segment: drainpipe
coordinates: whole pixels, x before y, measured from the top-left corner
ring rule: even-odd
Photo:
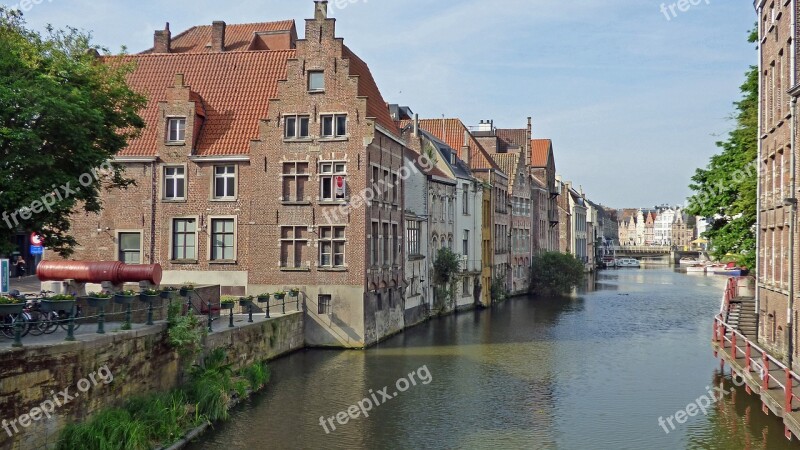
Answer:
[[[795,255],[795,240],[797,204],[796,185],[796,161],[797,103],[796,93],[792,92],[790,109],[791,113],[790,164],[790,189],[789,198],[784,201],[784,205],[790,207],[789,236],[789,280],[787,318],[787,332],[789,337],[787,347],[787,364],[790,370],[793,369],[794,337],[794,323],[793,319],[794,307],[795,275],[794,263]],[[791,45],[790,58],[790,85],[793,90],[797,82],[796,75],[795,59],[796,43],[793,38]],[[795,34],[797,19],[796,0],[792,0],[792,17],[791,30]]]
[[[758,43],[759,47],[758,70],[759,105],[758,112],[758,135],[757,148],[758,161],[757,159],[758,168],[757,172],[759,177],[757,184],[756,244],[756,277],[755,308],[756,330],[756,338],[757,342],[760,332],[760,277],[762,261],[761,254],[761,196],[762,192],[760,176],[761,176],[762,144],[763,117],[761,105],[761,94],[763,91],[762,70],[763,66],[763,48],[761,45],[763,27],[761,21],[761,15],[763,11],[763,7],[756,4],[756,8],[758,19]]]

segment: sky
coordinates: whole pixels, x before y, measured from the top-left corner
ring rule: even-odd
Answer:
[[[564,179],[583,188],[590,200],[617,208],[685,203],[691,175],[719,150],[715,144],[736,126],[731,118],[747,68],[757,63],[756,47],[746,40],[757,19],[751,1],[691,0],[699,3],[682,12],[673,1],[649,0],[402,0],[331,0],[331,16],[337,18],[337,35],[368,63],[387,102],[406,105],[423,118],[457,117],[470,127],[491,119],[498,128],[524,128],[532,116],[534,138],[553,139],[557,169]],[[70,26],[92,32],[95,42],[117,52],[123,45],[132,53],[152,47],[154,31],[168,22],[174,35],[190,27],[223,20],[230,24],[295,19],[302,38],[303,20],[314,16],[312,0],[239,0],[235,2],[204,0],[116,0],[28,0],[22,6],[29,27],[43,31],[48,23],[57,28]]]

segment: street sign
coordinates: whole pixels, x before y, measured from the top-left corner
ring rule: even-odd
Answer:
[[[0,262],[0,293],[8,293],[10,290],[10,261],[6,259],[2,259]]]
[[[32,245],[30,247],[30,254],[35,256],[36,255],[43,255],[43,248],[42,246]]]
[[[34,232],[30,235],[30,242],[32,246],[37,246],[41,247],[43,243],[43,239],[42,238],[38,233]]]

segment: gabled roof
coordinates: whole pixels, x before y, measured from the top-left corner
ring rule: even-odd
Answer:
[[[513,188],[517,179],[517,171],[521,158],[521,153],[498,153],[496,154],[492,154],[491,156],[503,172],[507,174],[509,179],[508,184],[509,188],[509,192],[514,192]]]
[[[549,139],[535,139],[531,141],[531,167],[546,168],[549,160],[552,154],[552,141]]]
[[[454,175],[459,178],[472,178],[472,174],[470,169],[465,162],[458,158],[458,152],[425,130],[420,130],[420,134],[430,141],[436,148]],[[451,155],[455,155],[455,163],[451,163]]]
[[[258,33],[289,33],[296,39],[295,20],[283,20],[285,21],[225,25],[225,51],[245,51],[249,49],[251,44]],[[171,44],[170,49],[171,53],[209,53],[208,45],[212,42],[212,33],[213,27],[209,25],[195,26],[171,38]],[[148,54],[154,52],[152,47],[141,54]]]
[[[458,150],[460,158],[464,160],[464,155],[461,155],[461,150],[464,144],[464,133],[468,131],[467,127],[458,119],[422,119],[420,122],[420,127],[445,143],[452,148]],[[467,141],[469,149],[469,164],[472,169],[491,169],[503,171],[492,159],[487,152],[480,144],[471,133],[468,133]]]
[[[510,148],[519,148],[525,151],[527,144],[528,134],[527,129],[497,129],[496,134],[499,140],[500,147],[499,150],[506,153]]]
[[[428,170],[420,164],[418,162],[421,157],[421,155],[414,150],[407,147],[405,147],[404,150],[406,156],[414,161],[414,164],[418,166],[421,170],[428,175],[434,176],[449,180],[453,180],[453,177],[451,175],[444,172],[435,166],[432,169]]]
[[[194,149],[196,155],[249,155],[251,140],[259,137],[259,120],[268,117],[268,100],[276,96],[278,81],[286,78],[287,61],[295,56],[295,50],[277,51],[162,54],[148,54],[105,59],[112,61],[124,62],[135,61],[136,70],[128,76],[128,82],[133,89],[147,97],[149,103],[140,114],[147,124],[141,136],[131,141],[128,147],[120,152],[120,156],[155,156],[157,151],[155,143],[164,138],[156,135],[160,125],[159,102],[167,101],[167,89],[174,86],[174,78],[177,73],[185,74],[185,83],[192,91],[192,101],[202,100],[202,110],[206,118]]]
[[[358,95],[362,97],[367,97],[367,116],[376,119],[377,123],[393,133],[399,136],[399,131],[394,121],[391,117],[388,104],[385,101],[375,81],[367,64],[351,51],[347,46],[343,46],[342,57],[350,61],[350,75],[359,77],[358,86]]]

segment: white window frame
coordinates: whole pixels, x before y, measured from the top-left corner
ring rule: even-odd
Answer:
[[[349,136],[348,132],[349,124],[348,118],[346,113],[326,113],[324,114],[320,114],[320,137],[323,139],[338,139],[345,138]],[[332,122],[332,134],[325,134],[325,122],[326,118],[331,118]],[[343,117],[345,121],[343,133],[339,128],[339,119]]]
[[[186,143],[186,134],[187,118],[184,116],[167,116],[166,133],[166,143]],[[175,131],[177,139],[172,139],[173,131]],[[174,123],[178,128],[173,128]],[[182,123],[182,127],[179,125]],[[183,133],[183,136],[180,134]]]
[[[319,201],[328,203],[333,202],[346,202],[348,199],[347,187],[348,185],[347,162],[338,160],[336,161],[320,161],[318,165],[319,191]],[[336,198],[335,178],[340,176],[344,177],[345,189],[344,198]],[[330,183],[330,189],[331,195],[329,199],[324,196],[324,189],[325,183]],[[330,166],[330,171],[325,171],[325,166]],[[338,171],[339,166],[343,166],[343,171]]]
[[[305,191],[302,198],[297,198],[297,191],[298,181],[301,177],[306,179],[306,190],[309,186],[311,177],[311,164],[307,161],[283,161],[281,164],[281,198],[283,203],[305,203],[309,197]],[[295,199],[287,199],[283,191],[286,178],[292,178],[294,182]],[[287,173],[284,171],[286,165],[294,165],[295,169],[295,173]],[[302,164],[306,166],[307,172],[302,174],[297,173],[297,167]]]
[[[169,248],[170,256],[170,261],[174,263],[190,262],[195,263],[199,260],[199,216],[179,216],[177,217],[171,217],[170,220]],[[175,220],[194,220],[195,224],[194,238],[195,246],[195,258],[191,259],[175,259],[174,247],[175,229]]]
[[[211,187],[211,199],[214,201],[235,201],[238,197],[238,192],[239,168],[238,164],[216,164],[212,166]],[[225,167],[234,167],[233,175],[227,173],[219,178],[228,178],[232,175],[234,182],[234,196],[217,196],[216,183],[218,178],[217,169]],[[226,184],[226,191],[227,189],[227,182]]]
[[[238,260],[238,216],[228,215],[220,215],[218,216],[209,216],[207,233],[208,241],[206,246],[207,250],[208,259],[210,263],[215,264],[236,263]],[[233,223],[233,259],[213,259],[214,239],[214,222],[220,220],[231,220]]]
[[[284,122],[284,140],[307,140],[311,139],[311,116],[307,114],[288,114],[283,116]],[[303,120],[307,121],[306,135],[301,135],[301,123]],[[294,120],[294,132],[291,136],[288,132],[289,130],[288,124],[290,120]]]
[[[325,92],[325,74],[324,70],[309,70],[307,77],[307,88],[308,92],[317,93],[321,92]],[[316,88],[312,86],[312,78],[316,75],[321,75],[322,86]]]
[[[161,173],[162,177],[161,190],[161,197],[162,201],[171,202],[186,202],[188,195],[188,168],[186,164],[166,164],[162,166]],[[175,176],[167,176],[167,169],[183,169],[183,195],[179,197],[172,197],[174,198],[167,197],[167,186],[169,180],[174,184],[179,177]]]
[[[144,256],[144,231],[140,229],[132,229],[130,230],[116,230],[115,249],[116,261],[120,261],[120,257],[121,247],[120,245],[121,241],[120,236],[124,234],[139,234],[139,259],[138,264],[143,264]]]
[[[317,244],[318,248],[318,267],[324,269],[342,269],[347,268],[347,263],[346,256],[348,239],[347,238],[347,225],[328,225],[320,226],[318,230]],[[323,264],[323,244],[330,244],[330,251],[329,255],[330,259],[329,264]],[[336,253],[336,244],[342,244],[342,253],[341,251],[342,262],[341,266],[336,264],[336,256],[341,253]],[[329,238],[323,238],[323,229],[329,229],[331,233]],[[340,228],[343,232],[343,237],[339,238],[336,237],[336,230]]]

